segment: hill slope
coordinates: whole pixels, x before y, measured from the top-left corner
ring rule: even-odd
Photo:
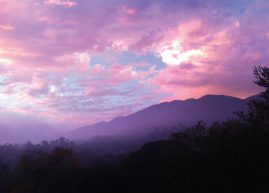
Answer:
[[[240,110],[246,110],[249,99],[239,99],[239,98],[221,95],[207,95],[197,99],[177,100],[169,102],[166,102],[151,106],[147,108],[127,116],[118,117],[108,122],[101,122],[76,129],[67,134],[70,139],[88,139],[94,136],[101,135],[114,135],[123,136],[127,135],[141,137],[149,134],[153,132],[158,128],[170,128],[177,125],[188,126],[194,124],[198,121],[202,120],[209,124],[215,121],[223,121],[229,118],[235,117],[234,112]]]

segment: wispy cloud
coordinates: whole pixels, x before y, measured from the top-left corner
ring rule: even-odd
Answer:
[[[56,6],[72,7],[77,5],[78,4],[74,1],[70,0],[46,0],[44,1],[45,5]]]

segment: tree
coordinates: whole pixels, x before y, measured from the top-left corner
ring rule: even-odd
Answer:
[[[7,171],[9,166],[7,163],[5,163],[0,157],[0,174]]]
[[[256,80],[253,82],[264,89],[266,89],[257,96],[259,97],[254,99],[249,102],[249,108],[247,113],[242,112],[238,113],[239,116],[248,123],[252,126],[255,126],[255,128],[261,128],[259,129],[269,130],[269,69],[268,67],[264,67],[258,66],[259,67],[254,66],[254,73]]]

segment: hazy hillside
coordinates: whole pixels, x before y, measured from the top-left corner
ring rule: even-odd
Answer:
[[[177,100],[169,102],[166,102],[151,106],[145,109],[123,117],[118,117],[108,122],[100,122],[96,124],[83,127],[73,130],[67,136],[72,139],[88,139],[97,135],[119,135],[123,136],[128,135],[139,137],[147,135],[153,132],[158,128],[170,128],[177,125],[188,126],[202,120],[209,124],[215,121],[223,121],[228,118],[232,118],[235,116],[234,111],[246,110],[246,105],[249,98],[245,99],[241,99],[233,97],[220,95],[207,95],[197,99]]]

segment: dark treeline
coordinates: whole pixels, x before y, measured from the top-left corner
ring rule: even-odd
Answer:
[[[67,149],[72,151],[74,155],[80,160],[80,166],[85,167],[95,167],[101,165],[113,164],[117,163],[124,157],[127,151],[114,151],[122,148],[117,147],[125,144],[127,147],[123,149],[133,149],[137,146],[138,141],[133,141],[128,143],[125,141],[121,141],[121,138],[117,138],[113,140],[109,137],[100,138],[100,139],[92,141],[76,142],[71,141],[63,137],[53,140],[47,141],[45,140],[38,144],[33,144],[29,141],[24,144],[12,144],[8,143],[6,144],[0,145],[0,166],[3,162],[10,170],[14,170],[20,161],[23,156],[28,155],[37,154],[41,152],[48,155],[52,152],[57,148]],[[109,150],[104,151],[105,147]]]
[[[132,193],[176,192],[181,193],[225,193],[229,192],[242,193],[262,193],[269,192],[268,182],[269,178],[269,68],[263,67],[254,67],[254,73],[256,77],[255,83],[265,89],[258,97],[250,102],[248,112],[237,112],[239,119],[233,119],[207,126],[202,121],[192,127],[172,135],[169,139],[147,143],[140,149],[125,156],[116,157],[104,156],[95,162],[91,160],[96,156],[90,154],[86,148],[77,149],[76,145],[63,138],[50,142],[35,145],[28,143],[23,146],[17,146],[7,145],[1,146],[1,157],[9,156],[11,160],[17,160],[11,169],[4,159],[0,159],[0,192],[7,193],[97,193],[105,192]]]

